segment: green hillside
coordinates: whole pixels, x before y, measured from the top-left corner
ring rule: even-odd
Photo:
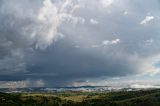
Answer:
[[[160,90],[147,90],[143,91],[129,91],[131,92],[123,91],[106,93],[82,92],[68,92],[50,93],[11,93],[13,94],[0,93],[0,106],[160,106]]]

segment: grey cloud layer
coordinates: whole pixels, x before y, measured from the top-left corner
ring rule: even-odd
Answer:
[[[43,80],[49,86],[56,86],[65,84],[86,78],[95,78],[105,76],[109,77],[120,76],[124,76],[142,73],[153,72],[158,72],[158,69],[152,64],[155,59],[159,58],[160,48],[156,45],[159,45],[159,27],[158,22],[160,22],[159,17],[159,4],[158,0],[152,1],[147,0],[146,2],[137,0],[133,1],[129,0],[95,0],[91,1],[87,0],[69,0],[65,1],[61,0],[34,0],[36,1],[26,0],[21,1],[19,0],[1,0],[0,3],[0,80],[26,80],[24,79]],[[59,84],[51,85],[54,82]],[[152,7],[148,5],[152,3]],[[147,20],[147,16],[151,18]]]
[[[3,0],[1,1],[0,12],[0,25],[1,23],[0,30],[1,34],[0,45],[1,43],[0,50],[1,50],[0,55],[1,74],[9,74],[10,72],[25,71],[25,59],[24,59],[27,54],[27,52],[29,52],[33,51],[34,47],[37,48],[44,49],[48,46],[52,44],[53,41],[57,39],[58,32],[57,29],[61,22],[62,21],[66,19],[71,20],[77,19],[76,20],[78,23],[79,19],[79,18],[73,16],[69,13],[73,7],[67,11],[66,9],[68,5],[65,5],[65,3],[59,2],[57,4],[53,4],[50,0],[41,1],[37,1],[31,2],[30,0],[18,1],[20,0],[7,1]]]

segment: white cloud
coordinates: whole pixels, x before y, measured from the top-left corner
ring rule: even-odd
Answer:
[[[36,32],[32,32],[34,33],[34,36],[32,37],[38,36],[37,39],[38,39],[37,41],[36,48],[45,48],[49,45],[52,44],[53,40],[57,34],[57,28],[59,25],[61,21],[59,17],[58,11],[59,11],[55,4],[54,4],[49,0],[44,0],[43,5],[44,6],[40,9],[37,19],[38,17],[38,19],[41,24],[38,27],[37,25],[37,29]]]
[[[60,25],[63,22],[67,22],[71,23],[75,25],[75,24],[79,23],[83,24],[85,21],[85,19],[81,17],[77,17],[72,15],[73,11],[77,9],[77,5],[74,5],[72,1],[73,0],[69,0],[64,2],[54,3],[52,3],[51,0],[44,0],[43,5],[39,12],[38,17],[37,17],[40,24],[36,27],[36,30],[32,33],[32,37],[36,37],[37,41],[36,46],[36,48],[40,48],[43,49],[52,44],[54,40],[56,40],[58,32],[57,29]]]
[[[116,44],[120,43],[120,39],[117,38],[117,39],[109,41],[110,40],[106,40],[102,41],[102,44],[105,45],[109,45]]]
[[[111,43],[109,42],[111,41],[105,40],[101,43],[104,45],[107,45]]]
[[[112,40],[111,43],[112,44],[116,44],[120,42],[120,39],[114,39],[116,40]]]
[[[123,14],[126,15],[129,13],[126,11],[124,11]]]
[[[100,23],[96,20],[91,18],[90,21],[91,24],[97,24]]]
[[[102,44],[94,44],[90,46],[93,48],[103,47],[101,46],[106,45],[104,46],[110,45],[114,45],[120,43],[120,39],[116,38],[118,39],[110,40],[106,40],[102,41]]]
[[[101,0],[102,5],[106,7],[110,6],[113,2],[113,0]]]
[[[149,39],[145,41],[145,45],[149,45],[153,44],[154,40],[153,39]]]
[[[139,23],[143,25],[144,25],[148,23],[154,19],[154,16],[147,16]]]
[[[148,85],[135,84],[134,84],[129,87],[134,88],[138,88],[142,89],[143,87],[143,89],[152,88],[160,88],[160,86]]]

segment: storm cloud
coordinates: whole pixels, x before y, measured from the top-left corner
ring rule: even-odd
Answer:
[[[72,0],[6,0],[0,0],[0,81],[16,81],[20,83],[26,82],[25,88],[27,86],[32,86],[32,84],[39,86],[63,86],[77,82],[84,79],[94,79],[104,77],[108,78],[129,76],[143,74],[150,74],[151,76],[159,73],[159,67],[160,49],[159,44],[160,36],[159,25],[160,19],[159,6],[160,4],[158,0],[151,1],[127,0]],[[2,83],[1,86],[6,85]]]

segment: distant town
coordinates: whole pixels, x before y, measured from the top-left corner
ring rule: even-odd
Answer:
[[[124,87],[126,88],[122,87],[118,87],[106,86],[87,86],[71,87],[39,87],[33,88],[35,87],[31,88],[0,88],[0,92],[11,93],[16,93],[31,92],[66,92],[70,91],[77,92],[75,91],[80,92],[109,92],[124,91],[134,91],[143,90],[156,89],[160,88],[160,86],[156,85],[158,86],[156,86],[145,88],[138,88]]]

